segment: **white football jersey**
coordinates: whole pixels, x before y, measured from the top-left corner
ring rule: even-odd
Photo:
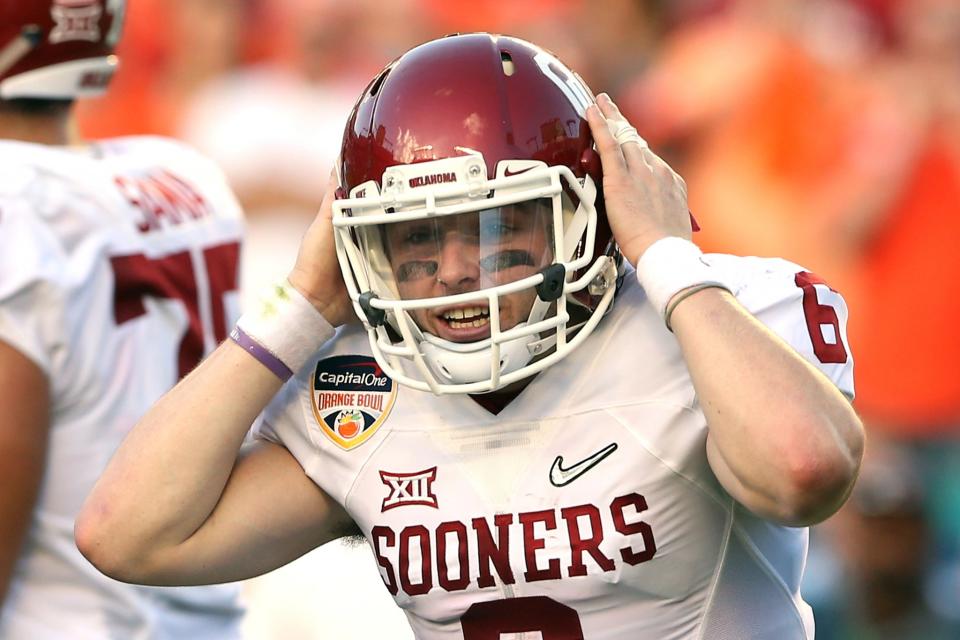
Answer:
[[[0,338],[31,358],[48,375],[52,408],[45,474],[28,536],[0,616],[0,638],[7,640],[236,638],[240,614],[236,585],[182,589],[146,588],[120,583],[103,576],[78,553],[73,538],[73,522],[87,494],[126,433],[155,401],[225,337],[237,317],[237,273],[243,222],[240,208],[217,167],[185,146],[162,138],[136,136],[73,149],[0,141]]]
[[[497,640],[527,638],[551,640],[812,639],[812,614],[799,593],[808,540],[807,529],[783,527],[757,517],[733,500],[710,471],[705,448],[707,426],[678,345],[630,273],[610,314],[581,348],[543,372],[496,416],[465,395],[435,396],[400,386],[385,376],[373,360],[365,334],[358,326],[341,330],[280,393],[267,410],[258,436],[284,444],[316,483],[347,508],[370,544],[382,579],[420,640]],[[829,377],[846,394],[852,398],[852,360],[845,346],[846,307],[841,297],[802,268],[781,260],[712,255],[706,258],[727,274],[741,303]],[[776,416],[770,416],[770,429],[778,428]]]

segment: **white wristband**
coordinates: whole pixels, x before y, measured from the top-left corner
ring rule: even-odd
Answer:
[[[334,329],[318,310],[294,287],[285,280],[265,291],[253,308],[241,316],[231,337],[283,379],[289,378],[289,373],[282,374],[269,356],[271,355],[292,373],[297,372],[320,347],[335,334]]]
[[[654,243],[642,254],[637,265],[637,276],[651,303],[666,322],[666,313],[669,302],[679,292],[694,286],[707,285],[721,288],[731,291],[731,287],[723,281],[722,274],[703,259],[702,251],[693,243],[679,237],[671,237],[661,239]]]

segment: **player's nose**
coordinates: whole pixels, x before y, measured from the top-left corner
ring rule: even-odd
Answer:
[[[469,290],[480,279],[479,250],[476,242],[457,232],[448,232],[444,237],[440,251],[437,275],[437,280],[452,293]]]

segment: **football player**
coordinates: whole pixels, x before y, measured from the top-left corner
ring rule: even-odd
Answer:
[[[124,0],[4,0],[0,4],[0,416],[0,637],[8,640],[208,638],[237,638],[240,615],[236,585],[191,589],[157,589],[132,586],[106,578],[80,555],[73,540],[74,519],[85,497],[124,435],[147,408],[225,337],[237,314],[236,293],[242,219],[238,204],[215,166],[175,141],[138,136],[70,147],[68,134],[72,100],[104,90],[118,62],[112,53],[123,23]]]
[[[420,639],[531,637],[559,639],[813,638],[812,614],[799,593],[809,525],[830,516],[845,499],[856,476],[863,443],[862,428],[849,403],[853,390],[844,300],[813,274],[784,260],[702,254],[692,241],[685,184],[645,143],[605,94],[595,99],[579,77],[548,52],[518,39],[484,34],[450,36],[414,48],[382,71],[360,96],[346,127],[337,170],[291,274],[240,320],[228,341],[152,409],[127,438],[84,507],[76,532],[80,548],[100,569],[123,580],[160,584],[217,582],[248,577],[282,564],[335,537],[357,531],[367,539],[383,581]],[[240,452],[245,433],[260,413],[254,446]]]

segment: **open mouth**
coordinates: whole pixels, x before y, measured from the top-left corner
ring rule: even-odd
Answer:
[[[462,308],[450,309],[442,313],[441,316],[451,328],[458,330],[485,327],[489,322],[489,309],[484,307],[476,306]]]
[[[486,339],[490,334],[490,319],[488,306],[475,304],[445,309],[434,315],[435,334],[442,338],[455,342],[465,343]]]

